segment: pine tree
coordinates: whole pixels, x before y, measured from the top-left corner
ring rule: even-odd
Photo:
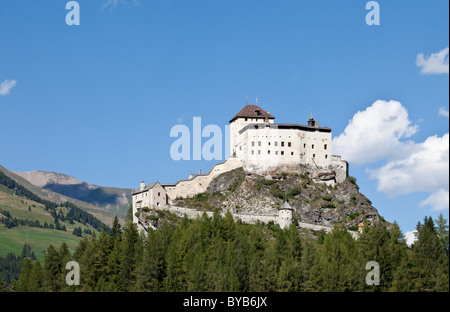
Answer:
[[[110,237],[110,243],[111,247],[115,245],[116,240],[121,240],[122,234],[121,226],[120,224],[117,216],[115,216],[112,227]]]
[[[135,291],[139,291],[158,292],[163,290],[163,281],[165,274],[165,261],[166,247],[164,244],[164,240],[161,236],[165,235],[164,231],[156,231],[150,230],[147,239],[145,243],[144,252],[142,259],[137,265],[136,272],[136,284]]]
[[[172,240],[167,252],[167,268],[166,275],[164,281],[164,287],[165,291],[173,291],[175,292],[186,291],[187,286],[186,283],[186,267],[184,262],[185,256],[187,249],[187,242],[184,229],[182,231],[182,227],[178,227],[175,231],[173,235]]]
[[[39,292],[43,290],[43,285],[44,275],[42,267],[38,259],[33,264],[32,270],[30,276],[30,283],[29,285],[30,291],[35,292]]]
[[[438,217],[436,221],[438,235],[440,240],[443,247],[446,252],[447,256],[449,255],[449,227],[447,223],[447,220],[444,218],[442,212]]]
[[[94,231],[90,240],[88,239],[85,240],[85,246],[81,258],[79,258],[80,271],[81,285],[83,291],[92,291],[96,288],[97,282],[100,276],[99,268],[95,265],[98,260],[97,253],[98,240]]]
[[[301,286],[302,290],[306,292],[310,292],[321,291],[322,287],[322,278],[320,264],[321,263],[320,258],[319,247],[316,241],[309,234],[304,241],[302,245],[301,266],[300,268],[301,272]]]
[[[323,280],[323,290],[335,292],[336,291],[358,291],[363,287],[364,277],[363,271],[365,268],[365,264],[361,263],[356,245],[351,235],[346,230],[336,226],[330,233],[326,235],[323,246],[321,261]]]
[[[30,292],[31,290],[30,286],[31,280],[31,275],[32,267],[31,260],[28,258],[24,258],[23,262],[22,263],[22,268],[20,276],[17,285],[17,291],[20,292]]]
[[[440,239],[433,220],[431,217],[425,217],[423,224],[418,223],[417,228],[417,240],[413,247],[412,264],[413,262],[413,281],[414,289],[418,291],[443,291],[443,287],[448,288],[448,267],[444,267],[447,261],[445,252]],[[446,286],[443,285],[447,282]]]
[[[61,286],[61,274],[62,268],[61,270],[62,265],[61,264],[59,255],[57,250],[51,245],[46,249],[45,262],[45,272],[44,283],[46,290],[52,292],[56,292],[60,290]]]
[[[130,285],[134,278],[134,271],[138,262],[138,253],[140,244],[139,239],[140,238],[137,230],[136,223],[128,222],[125,228],[123,235],[123,240],[121,244],[120,257],[119,275],[118,288],[121,291],[126,291],[130,290]]]
[[[110,244],[108,235],[105,229],[103,229],[98,240],[95,241],[95,251],[93,255],[94,260],[93,261],[93,268],[96,272],[96,280],[98,281],[100,280],[105,281],[107,277],[107,266],[109,254],[110,254],[112,249]],[[102,290],[102,287],[97,287],[97,290]]]
[[[393,278],[393,270],[397,267],[397,263],[393,263],[393,246],[395,246],[395,240],[399,238],[397,233],[393,243],[392,234],[386,228],[382,222],[378,222],[371,226],[365,226],[364,231],[357,242],[361,252],[362,262],[367,263],[373,260],[379,264],[379,271],[380,285],[364,285],[364,291],[380,291],[389,289],[391,286]]]
[[[116,240],[112,249],[109,255],[106,268],[106,275],[107,277],[105,282],[102,281],[103,286],[102,287],[102,291],[107,291],[111,292],[115,291],[119,291],[120,272],[121,264],[121,252],[122,246],[121,248],[122,243],[120,240]]]

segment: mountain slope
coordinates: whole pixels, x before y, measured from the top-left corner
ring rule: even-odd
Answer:
[[[41,171],[33,171],[29,172],[13,172],[22,177],[32,184],[45,190],[49,190],[90,204],[99,207],[103,208],[107,211],[115,214],[123,218],[127,213],[131,199],[131,195],[132,189],[105,187],[90,184],[65,174]]]
[[[39,260],[43,260],[45,249],[51,244],[58,246],[65,241],[72,251],[81,237],[75,236],[75,229],[79,229],[79,236],[83,233],[90,234],[93,230],[101,231],[103,227],[102,222],[83,210],[70,203],[59,204],[43,199],[30,191],[0,171],[0,255],[4,256],[8,253],[20,254],[24,244],[28,243]]]
[[[92,214],[92,215],[100,220],[107,225],[111,225],[113,222],[115,216],[117,215],[122,222],[127,212],[120,211],[120,213],[116,213],[117,209],[110,211],[104,207],[100,207],[90,203],[85,202],[79,199],[73,198],[69,196],[55,192],[50,189],[41,188],[31,183],[26,179],[19,175],[7,169],[0,165],[0,172],[2,172],[8,177],[16,182],[34,194],[45,200],[51,201],[59,204],[67,202],[70,202]]]

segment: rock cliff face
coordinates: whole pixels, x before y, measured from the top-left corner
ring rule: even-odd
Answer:
[[[381,219],[377,211],[371,204],[370,200],[360,193],[355,179],[350,177],[334,186],[327,186],[324,182],[333,178],[331,173],[324,176],[312,176],[302,168],[296,168],[292,170],[272,171],[262,175],[246,172],[241,168],[220,175],[212,182],[205,193],[198,194],[194,197],[178,199],[173,202],[176,206],[210,210],[217,208],[239,214],[274,215],[278,213],[278,209],[286,199],[294,209],[294,219],[300,222],[333,227],[336,224],[341,224],[352,230],[357,230],[358,223],[365,222],[370,225]]]

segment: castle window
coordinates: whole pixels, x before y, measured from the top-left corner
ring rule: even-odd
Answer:
[[[270,150],[268,150],[268,154],[270,154]]]
[[[313,158],[315,158],[315,154],[313,154]]]
[[[284,155],[284,151],[281,151],[281,155]]]
[[[325,159],[329,158],[328,157],[328,155],[325,155]]]
[[[306,144],[304,144],[304,148],[306,148]]]
[[[324,144],[324,149],[327,150],[327,144]]]
[[[288,142],[288,147],[291,147],[291,142]]]
[[[158,196],[161,196],[161,194],[162,193],[158,192]]]
[[[284,147],[284,142],[282,140],[281,145],[281,147]]]
[[[252,147],[255,146],[255,142],[253,140],[251,144]]]
[[[312,144],[312,149],[314,149],[314,144]]]
[[[258,155],[262,154],[261,153],[261,150],[258,150]]]
[[[261,146],[261,141],[258,141],[258,146]]]
[[[252,149],[251,154],[254,155],[254,150],[253,151]]]
[[[273,143],[275,144],[273,145],[278,146],[278,142],[277,141]]]
[[[291,156],[295,155],[294,154],[294,152],[291,152]]]
[[[242,146],[241,147],[240,145],[239,150],[242,150]]]
[[[275,151],[275,155],[278,155],[278,151]]]

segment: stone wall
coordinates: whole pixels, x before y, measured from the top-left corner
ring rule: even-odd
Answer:
[[[168,202],[171,203],[172,200],[178,197],[186,198],[187,197],[191,197],[199,193],[205,192],[210,184],[214,178],[223,173],[242,167],[242,162],[238,159],[233,157],[229,157],[225,162],[215,165],[208,174],[197,175],[193,178],[189,180],[179,180],[176,184],[172,185],[164,185],[165,190],[169,198]]]
[[[281,226],[286,223],[287,220],[285,220],[286,216],[282,214],[280,215],[263,215],[241,214],[232,214],[235,221],[241,220],[243,222],[249,224],[254,224],[258,222],[266,224],[272,221],[277,224]],[[190,219],[194,219],[198,217],[201,217],[204,212],[196,209],[167,205],[157,209],[157,210],[161,210],[168,211],[175,214],[178,217],[182,217],[186,216]],[[323,231],[326,233],[332,232],[332,227],[312,224],[302,222],[298,222],[298,228],[308,229],[316,231]],[[355,240],[358,238],[358,231],[349,231],[349,232]],[[138,222],[138,229],[147,231],[142,222]],[[207,216],[211,218],[214,213],[210,211],[206,211]],[[225,212],[221,212],[221,216],[225,216]],[[153,229],[157,229],[151,225],[147,225]],[[291,224],[291,222],[287,222],[288,223]]]
[[[278,215],[261,215],[239,214],[233,214],[233,216],[236,221],[239,220],[249,224],[254,224],[258,222],[258,221],[262,223],[267,223],[271,221],[278,223]],[[173,213],[179,217],[184,217],[185,214],[189,219],[194,219],[201,216],[204,212],[191,208],[180,207],[172,206],[167,206],[157,210],[165,210]],[[205,211],[209,218],[213,216],[213,212],[209,211]],[[221,215],[225,217],[225,212],[222,212]]]

